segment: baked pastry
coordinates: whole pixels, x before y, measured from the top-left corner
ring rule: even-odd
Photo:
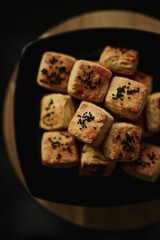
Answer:
[[[149,131],[155,133],[160,131],[160,92],[155,92],[151,94],[147,97],[146,108],[146,119],[147,127]]]
[[[160,147],[150,144],[142,143],[141,145],[140,154],[138,159],[131,163],[123,163],[122,168],[125,172],[132,176],[145,181],[151,182],[155,182],[159,176],[160,174]]]
[[[82,149],[81,157],[80,162],[80,175],[91,176],[104,176],[102,177],[110,176],[116,165],[116,163],[105,157],[101,150],[99,148],[90,146],[91,145],[85,144]]]
[[[111,126],[114,120],[110,113],[109,113],[102,108],[92,103],[85,101],[81,101],[81,102],[71,121],[69,125],[68,131],[76,138],[85,143],[91,144],[94,146],[99,146],[104,138],[107,132]]]
[[[113,123],[105,139],[104,138],[103,147],[104,155],[108,158],[109,158],[115,161],[132,161],[138,158],[140,149],[141,138],[142,136],[142,131],[140,127],[136,125],[129,123],[124,122],[120,122],[118,123]]]
[[[104,101],[105,108],[116,114],[125,118],[133,120],[139,117],[145,105],[147,96],[148,96],[148,87],[147,87],[143,84],[125,77],[115,76],[111,81],[109,89],[105,98],[105,103]]]
[[[140,116],[134,121],[131,122],[141,127],[142,131],[142,138],[144,138],[149,137],[153,135],[153,133],[148,131],[148,130],[146,122],[146,113],[145,109],[144,109]]]
[[[149,95],[152,91],[153,87],[153,76],[149,74],[142,71],[137,71],[135,75],[134,75],[132,79],[138,81],[138,82],[143,84],[147,86],[148,87]]]
[[[72,69],[69,80],[68,87],[68,93],[78,99],[83,100],[94,102],[101,102],[103,101],[108,89],[110,81],[110,79],[112,75],[111,71],[105,68],[99,64],[95,62],[84,60],[77,60]]]
[[[55,52],[45,52],[42,57],[39,68],[38,73],[37,79],[37,83],[41,86],[57,92],[67,93],[67,89],[68,81],[70,74],[72,68],[76,60],[75,58],[69,55],[64,54]]]
[[[43,129],[48,130],[62,130],[67,129],[72,118],[75,112],[75,108],[73,100],[71,96],[69,95],[62,94],[56,93],[52,93],[54,94],[48,94],[42,97],[41,102],[40,123],[40,127]]]
[[[79,162],[79,155],[77,146],[74,138],[66,131],[47,131],[49,132],[44,132],[42,137],[41,148],[42,161],[43,165],[46,165],[52,167],[69,167],[77,165]]]
[[[102,52],[99,60],[100,64],[104,66],[114,72],[119,74],[128,75],[132,75],[136,72],[138,63],[138,51],[133,49],[122,48],[111,46],[106,46]]]

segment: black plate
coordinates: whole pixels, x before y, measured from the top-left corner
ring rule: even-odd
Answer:
[[[15,99],[15,128],[16,142],[20,164],[30,193],[35,197],[56,202],[70,204],[85,206],[117,206],[138,203],[160,198],[160,178],[154,183],[147,183],[129,176],[122,171],[118,165],[110,178],[80,177],[77,173],[77,168],[63,169],[53,169],[48,167],[44,167],[41,163],[41,137],[43,131],[39,129],[40,101],[41,97],[50,91],[37,85],[36,78],[39,65],[42,54],[46,51],[57,51],[63,53],[69,54],[77,58],[88,59],[98,59],[100,53],[105,46],[109,44],[119,47],[123,47],[134,48],[138,50],[140,54],[140,59],[138,68],[143,71],[150,73],[154,76],[154,87],[153,91],[160,91],[160,35],[148,32],[136,30],[109,28],[100,28],[96,29],[88,29],[68,32],[51,37],[35,41],[30,43],[24,47],[20,60],[20,66],[17,79]],[[160,133],[149,139],[147,141],[160,146]]]

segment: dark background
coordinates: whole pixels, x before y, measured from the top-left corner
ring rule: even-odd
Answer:
[[[2,116],[5,91],[11,74],[16,64],[19,59],[22,48],[29,42],[35,39],[44,32],[59,23],[67,19],[82,13],[98,10],[128,10],[149,15],[160,20],[160,13],[158,5],[158,1],[117,1],[113,0],[95,1],[94,0],[58,1],[51,1],[35,2],[22,1],[18,3],[14,2],[3,2],[3,8],[1,5],[0,22],[1,31],[0,38],[0,97],[0,115]],[[2,123],[1,117],[0,124],[0,238],[3,239],[51,239],[106,239],[111,240],[126,239],[133,240],[131,239],[160,240],[160,223],[156,223],[150,226],[140,229],[118,232],[102,232],[85,229],[78,227],[64,221],[37,204],[26,191],[22,186],[14,172],[7,156],[3,140]]]

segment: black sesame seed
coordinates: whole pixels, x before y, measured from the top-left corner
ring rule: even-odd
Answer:
[[[83,128],[87,128],[86,122],[90,122],[94,120],[94,117],[91,112],[85,111],[87,112],[83,113],[82,117],[81,115],[76,115],[80,118],[79,119],[77,123],[78,124],[80,124],[81,125],[80,130],[85,129]]]
[[[45,75],[49,74],[48,73],[47,68],[46,70],[45,68],[40,71]]]
[[[53,56],[49,61],[50,64],[53,64],[57,62],[58,60]]]
[[[121,143],[123,146],[123,150],[129,152],[134,152],[135,150],[135,146],[134,145],[135,141],[133,136],[132,136],[127,133],[126,134],[125,139],[122,140]]]
[[[55,148],[60,147],[60,142],[58,141],[54,141],[50,138],[47,140],[49,140],[53,149],[57,149]]]
[[[57,157],[56,159],[60,159],[62,156],[63,155],[59,153],[58,152]]]
[[[82,76],[78,75],[77,77],[83,84],[84,82],[84,88],[87,89],[95,89],[98,83],[99,86],[100,84],[101,86],[102,80],[101,78],[97,79],[97,77],[95,81],[94,80],[94,76],[92,76],[94,73],[93,69],[88,71],[84,70],[83,69],[83,74]],[[92,68],[90,66],[89,65],[88,69]]]

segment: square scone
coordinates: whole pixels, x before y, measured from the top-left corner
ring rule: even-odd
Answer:
[[[108,89],[110,81],[110,79],[112,75],[111,71],[105,68],[99,64],[95,62],[84,60],[77,60],[72,69],[69,80],[68,87],[68,93],[78,99],[93,102],[101,102],[103,101]]]
[[[103,140],[107,132],[111,126],[113,122],[114,119],[111,114],[106,111],[102,108],[92,103],[86,101],[82,101],[76,111],[69,125],[68,131],[76,138],[85,143],[86,143],[90,144],[94,146],[99,146]]]
[[[41,101],[40,120],[40,126],[42,129],[49,130],[63,130],[67,129],[72,118],[75,112],[75,108],[73,100],[71,96],[70,95],[57,93],[51,93],[53,94],[48,94],[42,97]]]
[[[116,165],[117,164],[113,161],[105,157],[103,153],[99,148],[91,146],[87,144],[84,144],[84,147],[83,145],[81,155],[80,162],[80,169],[79,171],[80,175],[89,176],[100,176],[105,177],[110,176],[114,169]]]
[[[151,94],[147,97],[146,108],[145,106],[146,114],[146,119],[147,127],[150,132],[155,133],[160,131],[160,92],[155,92]]]
[[[133,120],[139,117],[143,110],[146,103],[146,101],[148,94],[148,87],[143,84],[125,77],[123,77],[115,76],[112,80],[104,102],[105,108],[118,115],[118,116]]]
[[[99,60],[100,64],[104,66],[114,72],[119,74],[126,75],[132,75],[136,72],[138,63],[139,57],[138,51],[134,49],[124,48],[112,46],[106,46],[102,52]]]
[[[142,71],[137,71],[135,75],[134,75],[132,79],[147,86],[148,88],[148,93],[150,94],[152,92],[153,86],[153,76],[149,74]]]
[[[42,164],[47,166],[54,167],[71,167],[77,165],[79,162],[79,154],[75,139],[74,139],[72,135],[66,131],[49,131],[43,133],[41,144],[41,148]]]
[[[104,155],[109,158],[115,161],[133,161],[138,158],[140,149],[140,145],[142,136],[142,132],[141,127],[138,126],[133,124],[124,122],[119,122],[121,123],[113,123],[111,127],[109,132],[104,140],[103,145],[103,147]]]
[[[67,93],[67,87],[70,74],[72,68],[76,60],[75,58],[69,55],[64,54],[55,52],[45,52],[42,57],[41,60],[38,72],[37,81],[37,83],[41,86],[54,91],[58,92]]]
[[[140,154],[138,159],[131,163],[125,163],[122,165],[122,169],[127,173],[132,176],[145,181],[151,182],[155,182],[160,175],[160,147],[156,146],[152,144],[144,143],[141,144]]]

